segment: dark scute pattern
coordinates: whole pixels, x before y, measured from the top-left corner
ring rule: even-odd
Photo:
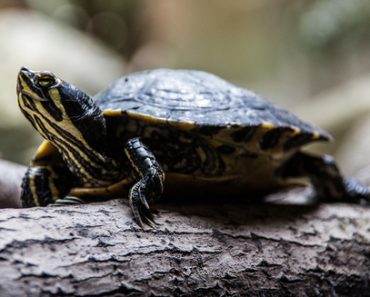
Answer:
[[[279,143],[280,137],[286,132],[290,130],[286,128],[282,128],[278,127],[265,133],[260,143],[260,146],[262,150],[265,150],[273,148]]]
[[[221,126],[213,126],[203,125],[195,128],[195,129],[197,133],[211,137],[217,134],[221,130],[225,127]]]
[[[246,89],[240,88],[212,74],[200,71],[186,70],[157,69],[130,74],[116,81],[109,87],[95,96],[96,103],[103,109],[120,109],[159,118],[173,122],[192,122],[199,126],[213,126],[217,127],[234,126],[259,126],[266,122],[278,127],[296,127],[308,133],[318,132],[327,138],[327,133],[302,121],[289,112],[278,107],[269,101]]]
[[[252,137],[257,129],[257,128],[252,126],[250,127],[247,126],[247,127],[240,128],[240,129],[232,133],[231,136],[235,142],[248,142]]]

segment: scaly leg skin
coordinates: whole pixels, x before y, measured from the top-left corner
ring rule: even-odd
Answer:
[[[298,152],[281,167],[277,172],[279,176],[284,178],[295,177],[309,177],[312,184],[315,190],[315,198],[320,201],[340,201],[353,203],[370,202],[370,192],[368,188],[362,185],[356,179],[343,177],[336,163],[332,157],[326,155],[322,156],[316,156],[300,152]]]
[[[143,228],[144,223],[154,228],[155,226],[152,211],[150,210],[149,203],[160,198],[163,191],[164,173],[161,168],[152,152],[141,142],[139,138],[132,138],[127,143],[125,147],[125,152],[131,164],[135,171],[142,178],[136,183],[135,183],[129,192],[129,204],[132,210],[135,221]]]
[[[67,168],[57,165],[41,165],[39,166],[32,166],[28,168],[24,177],[23,178],[21,188],[22,188],[21,199],[23,208],[24,207],[45,206],[53,203],[57,200],[64,197],[70,191],[72,184],[72,177]]]

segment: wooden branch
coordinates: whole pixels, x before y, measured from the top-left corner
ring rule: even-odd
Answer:
[[[0,215],[0,296],[179,296],[183,295],[206,296],[370,296],[370,208],[343,204],[324,205],[316,208],[301,205],[253,205],[239,202],[227,203],[167,203],[159,204],[158,228],[143,231],[133,223],[128,207],[118,200],[108,202],[77,206],[22,209],[2,209]],[[296,196],[296,191],[290,194]]]
[[[17,208],[21,207],[20,197],[20,193],[21,189],[20,187],[22,178],[25,172],[26,168],[23,166],[6,161],[0,160],[0,208],[14,207]]]

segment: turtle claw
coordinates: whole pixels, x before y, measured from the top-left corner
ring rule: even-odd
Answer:
[[[144,197],[146,196],[141,196],[141,202],[144,207],[148,210],[150,209],[149,205],[146,198]]]
[[[143,217],[144,220],[146,225],[147,225],[153,229],[154,229],[158,226],[157,225],[154,220],[152,213],[149,210],[145,217]]]
[[[133,213],[133,217],[134,219],[141,228],[144,229],[146,225],[154,229],[158,226],[157,225],[154,220],[153,216],[149,209],[143,209],[143,205],[133,205],[132,203],[131,208],[131,209]]]
[[[157,225],[154,221],[154,216],[150,208],[146,198],[139,183],[134,185],[129,194],[129,204],[133,214],[133,218],[143,230],[145,225],[146,225],[154,229]]]
[[[154,222],[150,220],[149,219],[147,223],[152,229],[156,229],[157,228],[157,224]]]

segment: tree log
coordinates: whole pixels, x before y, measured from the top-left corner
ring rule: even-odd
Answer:
[[[25,172],[26,168],[23,166],[6,161],[0,160],[0,208],[4,208],[9,207],[17,208],[21,207],[20,196],[21,189],[20,187],[22,178]]]
[[[252,204],[239,201],[227,202],[179,202],[158,204],[159,214],[157,218],[158,228],[142,230],[133,222],[128,208],[121,200],[66,207],[50,207],[26,209],[1,209],[0,217],[0,296],[203,296],[370,296],[370,208],[343,204],[326,204],[315,207],[305,205],[263,204]],[[288,194],[295,197],[304,194],[300,191],[292,191]]]

